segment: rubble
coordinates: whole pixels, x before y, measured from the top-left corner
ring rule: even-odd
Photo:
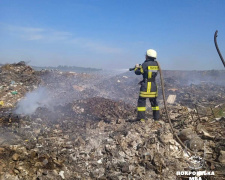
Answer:
[[[220,155],[218,159],[219,161],[220,162],[224,164],[225,164],[225,151],[222,151],[221,149],[220,154]]]
[[[161,95],[159,97],[162,120],[156,123],[152,118],[149,103],[147,110],[147,119],[145,123],[134,121],[136,116],[136,103],[138,95],[138,85],[139,79],[135,76],[124,74],[108,78],[101,81],[98,74],[73,73],[54,71],[35,71],[23,63],[1,66],[0,80],[4,87],[1,91],[1,99],[4,103],[0,108],[0,179],[111,179],[176,179],[176,171],[188,170],[189,166],[189,155],[174,138],[162,106]],[[225,145],[225,122],[223,116],[224,106],[222,102],[224,98],[224,87],[220,84],[213,88],[210,84],[183,85],[181,81],[166,77],[166,85],[177,90],[171,91],[177,97],[176,101],[168,106],[169,111],[175,131],[186,145],[193,150],[200,156],[205,158],[204,168],[215,172],[215,179],[225,179],[224,169]],[[14,113],[24,98],[29,100],[28,93],[35,92],[41,87],[46,87],[45,92],[49,98],[48,103],[37,102],[38,105],[33,113],[29,114],[23,113]],[[18,94],[11,95],[16,90]]]
[[[169,95],[167,101],[167,103],[172,104],[174,103],[176,99],[176,95]]]

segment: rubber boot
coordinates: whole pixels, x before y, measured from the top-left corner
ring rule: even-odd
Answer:
[[[153,119],[157,121],[158,120],[160,119],[160,115],[159,110],[153,110]]]

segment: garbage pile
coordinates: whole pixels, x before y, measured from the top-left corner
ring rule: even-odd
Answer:
[[[7,71],[3,69],[0,74],[8,77],[4,80],[5,90],[11,86],[11,81],[22,82],[17,90],[19,97],[14,99],[12,106],[0,106],[0,179],[6,180],[33,179],[38,180],[51,179],[111,179],[115,180],[130,179],[188,179],[188,175],[180,177],[175,176],[177,171],[189,171],[193,165],[193,156],[177,142],[172,133],[163,106],[159,105],[162,116],[161,120],[156,122],[152,119],[151,110],[147,107],[147,119],[145,123],[135,121],[139,78],[133,76],[126,73],[105,79],[101,82],[100,76],[91,74],[53,71],[37,71],[29,70],[21,71],[29,67],[24,64],[12,64]],[[180,81],[166,78],[167,94],[174,93],[178,97],[175,102],[168,107],[174,129],[185,145],[193,150],[193,142],[198,142],[201,146],[195,154],[205,159],[200,170],[215,171],[215,176],[201,176],[206,179],[225,179],[225,120],[224,107],[220,98],[209,101],[210,96],[206,92],[219,92],[221,97],[224,98],[224,87],[220,85],[210,91],[205,90],[212,85],[206,84],[203,89],[201,83],[194,86],[181,85]],[[182,93],[187,93],[192,87],[194,100],[199,96],[197,107],[192,103],[181,104]],[[17,111],[24,100],[36,103],[34,111],[28,114],[24,111]],[[10,96],[4,96],[4,102],[10,102]],[[32,95],[39,97],[37,101],[31,101]],[[203,102],[200,96],[207,97]],[[210,108],[208,104],[218,105]],[[20,75],[26,77],[26,82]],[[24,87],[24,93],[19,93]],[[160,95],[159,100],[162,104]]]
[[[35,88],[40,84],[41,80],[39,76],[36,75],[34,70],[29,66],[27,66],[23,61],[18,63],[12,64],[7,64],[0,67],[0,106],[7,107],[14,107],[17,101],[24,96],[27,91],[31,91]]]
[[[225,79],[224,78],[225,74],[224,70],[211,70],[207,71],[164,71],[166,91],[167,96],[168,95],[176,95],[176,102],[185,106],[187,106],[193,108],[196,104],[200,104],[202,106],[215,106],[219,104],[224,103],[225,99],[224,94]]]
[[[159,140],[158,136],[162,136],[164,144],[169,140],[182,150],[177,143],[171,139],[171,133],[167,139],[162,128],[163,124],[154,123],[149,121],[145,124],[126,122],[126,117],[122,114],[108,122],[101,120],[102,116],[96,117],[94,122],[92,114],[81,116],[77,115],[77,109],[82,109],[76,107],[82,107],[85,101],[68,105],[64,110],[60,107],[54,111],[62,115],[43,116],[51,113],[46,109],[38,109],[36,113],[30,117],[29,116],[21,117],[4,117],[4,121],[8,121],[9,127],[5,126],[1,133],[1,138],[5,139],[10,138],[10,141],[1,141],[1,157],[2,159],[1,166],[3,174],[1,175],[6,179],[30,179],[34,178],[45,179],[71,179],[75,178],[86,179],[92,179],[96,178],[105,179],[119,179],[126,178],[135,179],[160,177],[167,176],[169,172],[172,179],[176,175],[171,173],[171,169],[163,170],[172,160],[176,169],[177,164],[172,154],[170,161],[163,158],[164,154],[170,151],[163,152],[164,146]],[[112,101],[100,102],[101,99],[97,99],[96,105],[107,106],[111,106],[117,103]],[[131,112],[121,105],[117,106],[124,113],[128,114]],[[90,103],[91,99],[85,102]]]
[[[166,90],[167,95],[176,95],[176,102],[185,106],[187,106],[193,108],[195,104],[199,104],[202,106],[215,106],[217,105],[225,102],[224,91],[224,85],[216,85],[210,82],[206,83],[194,84],[189,85],[171,84],[168,87],[167,92]]]

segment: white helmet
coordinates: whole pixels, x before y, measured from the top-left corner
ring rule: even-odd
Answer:
[[[152,49],[148,49],[146,53],[147,56],[150,57],[155,58],[156,60],[157,56],[157,52],[156,51]]]

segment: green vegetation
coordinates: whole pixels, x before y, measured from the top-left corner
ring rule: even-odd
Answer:
[[[218,118],[225,116],[225,105],[222,105],[218,107],[213,109],[214,113],[217,119]]]

